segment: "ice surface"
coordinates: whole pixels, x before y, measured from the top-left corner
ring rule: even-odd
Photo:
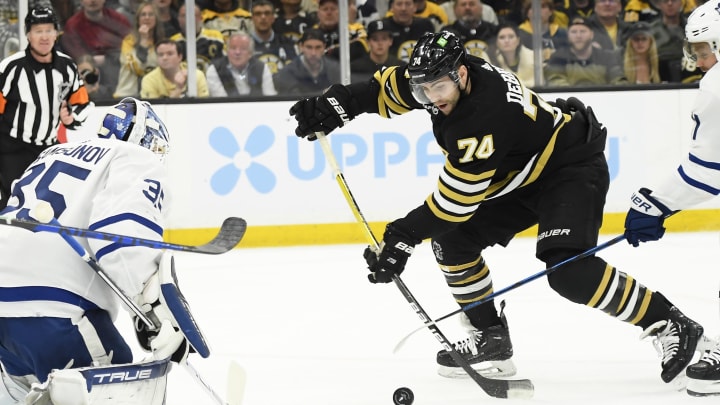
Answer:
[[[177,254],[177,267],[181,287],[214,352],[207,360],[191,354],[191,362],[223,398],[226,394],[226,377],[230,361],[237,361],[248,373],[243,405],[392,405],[392,392],[403,385],[414,390],[416,405],[431,404],[456,405],[513,403],[532,404],[639,405],[718,404],[718,397],[693,398],[660,380],[660,360],[650,340],[639,341],[641,329],[616,320],[599,311],[568,302],[552,291],[543,277],[506,294],[508,319],[513,339],[518,376],[533,379],[536,394],[532,400],[503,400],[490,398],[470,379],[449,380],[436,375],[435,354],[441,345],[424,329],[413,336],[398,354],[391,353],[397,341],[422,324],[393,284],[373,285],[367,282],[362,245],[240,249],[221,256]],[[653,290],[660,290],[688,316],[702,323],[710,337],[718,334],[719,237],[717,233],[668,234],[660,241],[634,248],[623,242],[603,250],[599,255]],[[435,319],[456,309],[430,251],[428,242],[417,248],[402,278],[427,312]],[[543,264],[534,257],[534,239],[520,237],[506,248],[494,247],[485,252],[496,290],[543,270]],[[170,375],[168,405],[215,403],[177,366]],[[452,342],[464,337],[454,317],[438,324]],[[601,235],[601,243],[614,235]]]

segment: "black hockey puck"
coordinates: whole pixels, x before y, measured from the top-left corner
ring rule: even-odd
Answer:
[[[393,394],[393,403],[396,405],[411,405],[414,400],[414,394],[412,390],[406,387],[402,387],[395,390]]]

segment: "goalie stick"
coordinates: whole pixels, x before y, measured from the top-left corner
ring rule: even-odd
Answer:
[[[485,377],[476,371],[454,348],[452,344],[437,326],[429,320],[432,320],[398,275],[393,275],[393,281],[417,315],[458,365],[490,396],[498,398],[531,398],[535,390],[532,383],[529,379],[513,380],[498,380]],[[375,251],[379,251],[379,244],[363,215],[347,183],[328,142],[323,132],[316,132],[315,136],[319,142],[336,179],[358,223],[363,226],[366,238]]]
[[[185,245],[135,237],[60,225],[61,224],[46,223],[30,220],[5,217],[0,217],[0,225],[7,225],[21,228],[36,232],[47,232],[76,237],[104,240],[128,246],[137,246],[205,254],[221,254],[230,251],[241,241],[246,231],[246,222],[243,218],[232,217],[226,218],[223,222],[217,235],[208,243],[201,245]]]
[[[57,232],[83,260],[92,268],[120,299],[149,329],[153,330],[157,329],[156,325],[147,317],[139,307],[107,274],[97,262],[71,234],[61,232]],[[229,403],[223,400],[187,360],[180,363],[193,378],[198,385],[219,405],[240,405],[240,403]],[[36,222],[39,224],[44,223],[65,229],[54,216],[50,204],[45,204],[39,204],[31,211],[30,215],[35,218],[44,222]],[[241,391],[244,390],[244,378],[241,382],[242,386]],[[229,391],[233,387],[228,387]]]

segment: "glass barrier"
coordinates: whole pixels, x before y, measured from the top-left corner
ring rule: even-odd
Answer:
[[[414,37],[398,33],[395,27],[406,22],[415,34],[445,28],[458,32],[469,52],[518,75],[527,86],[541,92],[634,89],[649,90],[696,86],[703,73],[682,55],[682,28],[695,0],[653,0],[648,9],[635,10],[622,0],[596,0],[591,10],[575,1],[529,0],[512,2],[515,8],[492,8],[478,0],[423,1],[394,0],[389,7],[386,1],[302,0],[295,10],[276,0],[237,1],[231,10],[220,9],[212,0],[163,1],[108,0],[84,7],[80,0],[0,0],[0,55],[3,59],[26,48],[24,18],[29,8],[39,5],[54,7],[60,30],[57,49],[72,56],[94,102],[107,105],[126,95],[172,102],[202,101],[229,98],[248,101],[289,99],[318,94],[331,83],[367,81],[379,57],[386,57],[386,63],[400,64],[410,56]],[[667,19],[673,10],[679,10],[676,27]],[[408,19],[406,6],[417,11]],[[197,32],[187,39],[184,32]],[[185,12],[186,8],[196,8],[194,13]],[[417,13],[418,3],[426,8]]]

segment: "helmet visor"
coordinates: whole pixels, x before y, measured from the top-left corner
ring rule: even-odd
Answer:
[[[692,43],[685,39],[683,45],[683,51],[685,58],[694,62],[698,61],[697,60],[697,56],[692,48]]]
[[[446,75],[437,80],[420,83],[411,79],[410,84],[413,96],[416,101],[424,105],[433,104],[436,102],[443,100],[448,100],[459,87],[457,81],[452,80],[449,75]]]
[[[698,60],[702,60],[706,61],[710,58],[717,57],[717,50],[713,48],[709,42],[690,42],[686,39],[683,45],[683,52],[685,57],[689,60],[693,62],[698,62]]]

